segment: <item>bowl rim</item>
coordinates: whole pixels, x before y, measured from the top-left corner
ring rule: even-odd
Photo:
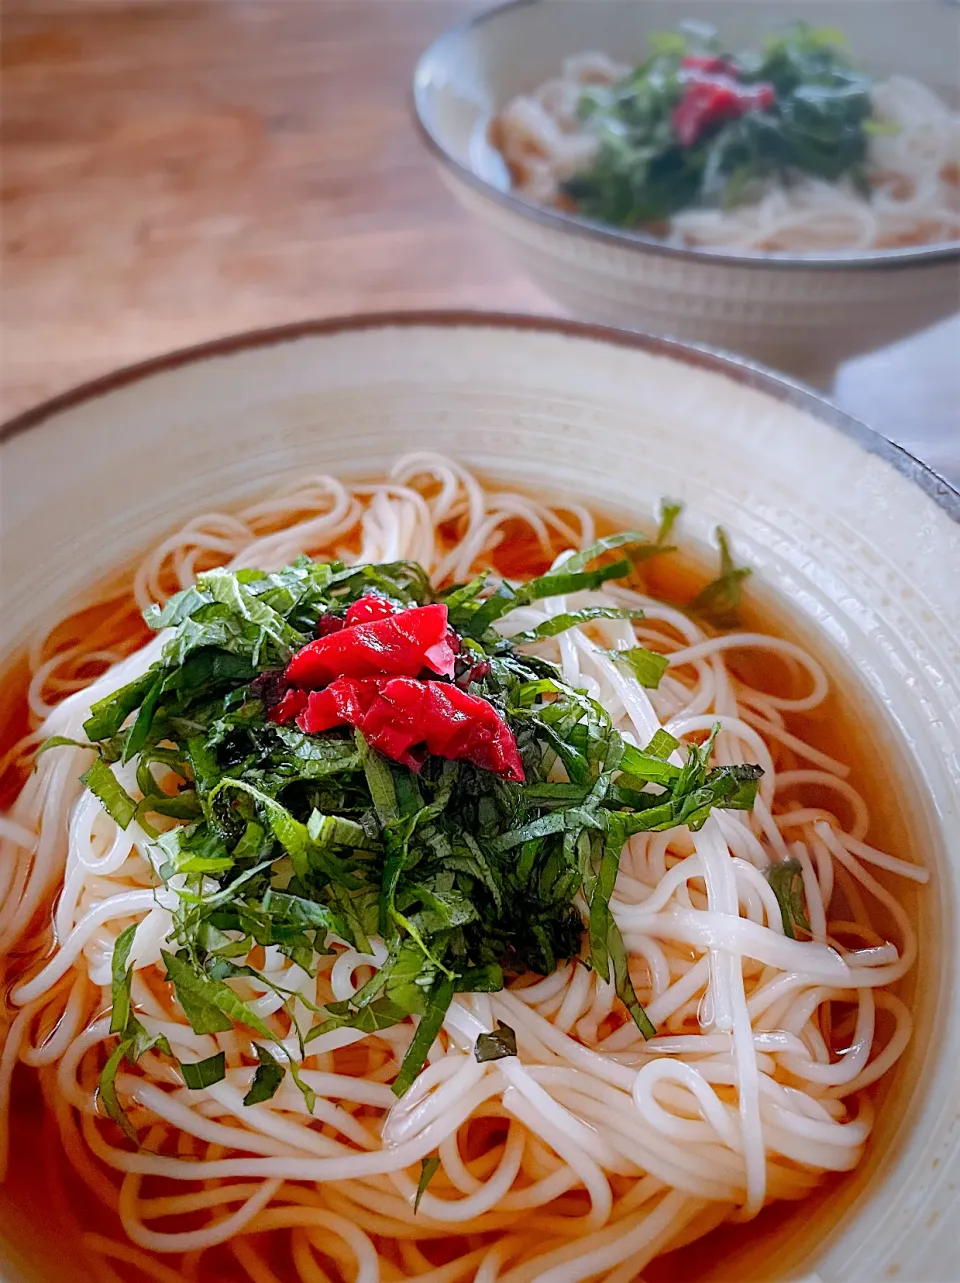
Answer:
[[[151,377],[200,362],[314,337],[400,328],[492,329],[554,334],[644,352],[717,373],[808,414],[857,442],[865,452],[882,458],[929,496],[952,520],[960,524],[960,491],[931,467],[804,384],[747,359],[706,346],[642,332],[558,317],[467,309],[427,309],[421,310],[373,311],[302,320],[278,326],[243,331],[165,353],[114,370],[51,397],[0,424],[0,448],[22,433],[38,428],[56,416]]]
[[[504,0],[446,29],[427,46],[416,61],[408,100],[418,134],[435,159],[467,185],[509,211],[549,229],[622,248],[710,266],[760,269],[873,271],[878,269],[901,270],[960,260],[960,239],[916,246],[866,251],[840,250],[827,253],[798,254],[787,251],[744,252],[730,249],[676,246],[642,232],[618,228],[538,204],[491,183],[453,156],[429,127],[423,102],[429,64],[443,52],[443,46],[461,39],[508,12],[541,4],[542,0]]]

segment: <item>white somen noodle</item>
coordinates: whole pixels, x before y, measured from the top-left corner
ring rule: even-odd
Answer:
[[[792,717],[822,704],[829,686],[822,665],[795,643],[757,633],[712,635],[681,611],[620,585],[515,610],[501,625],[511,635],[583,603],[643,607],[642,621],[596,620],[536,646],[605,706],[624,738],[642,747],[662,725],[679,739],[699,742],[718,719],[717,763],[759,762],[765,771],[754,813],[716,811],[702,829],[635,835],[625,847],[612,907],[628,948],[631,976],[659,1035],[649,1042],[623,1017],[612,987],[574,961],[545,978],[522,978],[503,992],[456,997],[424,1071],[398,1103],[389,1087],[415,1028],[412,1020],[374,1034],[338,1028],[310,1042],[300,1073],[318,1097],[313,1118],[289,1078],[270,1102],[244,1107],[256,1060],[244,1032],[195,1034],[163,979],[161,956],[177,895],[156,885],[150,837],[134,823],[121,831],[79,781],[91,751],[64,747],[44,754],[0,828],[0,950],[38,958],[25,976],[6,966],[13,999],[0,1070],[4,1122],[15,1063],[36,1069],[76,1178],[118,1211],[124,1236],[89,1232],[86,1242],[105,1278],[202,1278],[204,1252],[225,1251],[232,1277],[263,1283],[280,1279],[510,1283],[628,1283],[652,1257],[777,1200],[802,1198],[826,1175],[858,1164],[874,1121],[866,1089],[890,1068],[910,1040],[911,1014],[890,989],[913,965],[917,939],[904,909],[874,874],[923,882],[927,872],[868,843],[869,813],[844,764],[805,742]],[[301,481],[235,514],[197,517],[143,560],[133,582],[138,606],[165,599],[214,562],[274,570],[304,552],[367,562],[418,559],[437,581],[466,579],[518,530],[549,554],[593,540],[590,513],[484,488],[467,471],[435,455],[401,458],[385,483],[347,486],[328,476]],[[30,653],[32,729],[10,755],[23,764],[42,736],[80,736],[91,704],[143,672],[158,656],[162,637],[130,653],[141,637],[107,622],[65,649],[40,640]],[[188,1090],[169,1060],[150,1052],[116,1081],[143,1144],[134,1150],[97,1108],[97,1074],[115,1044],[108,1027],[113,942],[135,921],[133,998],[142,1024],[190,1061],[226,1052],[227,1078],[203,1090]],[[266,979],[320,1003],[349,998],[386,954],[378,940],[369,956],[338,944],[312,976],[271,947],[261,967]],[[765,869],[786,855],[799,859],[812,938],[789,939]],[[797,678],[792,696],[751,689],[728,664],[731,652],[775,653]],[[671,657],[659,689],[647,692],[605,653],[637,639]],[[302,1056],[280,997],[254,978],[231,982],[283,1041],[288,1058]],[[516,1031],[520,1056],[478,1064],[472,1046],[501,1019]],[[436,1153],[440,1168],[414,1213],[421,1160]],[[136,762],[111,768],[136,797]],[[460,1246],[452,1260],[434,1250],[453,1236]],[[51,902],[57,946],[45,948]],[[1,1156],[15,1179],[18,1157],[5,1152]],[[797,799],[812,786],[817,805]]]

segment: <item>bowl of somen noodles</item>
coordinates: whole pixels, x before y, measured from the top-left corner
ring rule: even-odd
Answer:
[[[117,374],[20,417],[3,434],[3,665],[0,1133],[0,1277],[11,1283],[78,1281],[557,1283],[949,1277],[958,1182],[958,761],[960,496],[914,460],[815,397],[754,369],[661,339],[526,318],[426,314],[323,322],[227,340]]]
[[[803,0],[790,6],[731,1],[692,4],[524,0],[491,9],[443,35],[422,55],[414,75],[414,106],[422,137],[438,161],[440,176],[466,208],[499,233],[518,262],[546,292],[578,317],[662,332],[744,354],[827,387],[839,362],[900,339],[953,313],[960,297],[960,91],[956,55],[960,12],[939,0],[891,0],[882,6]]]

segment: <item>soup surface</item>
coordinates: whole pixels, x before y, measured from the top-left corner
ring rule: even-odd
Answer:
[[[104,736],[100,759],[132,801],[178,799],[168,815],[142,806],[124,824],[91,770],[90,748],[50,747],[27,776],[37,743],[53,734],[83,741],[91,710],[161,658],[140,613],[221,564],[275,571],[305,553],[316,562],[420,563],[437,591],[482,572],[514,582],[539,580],[564,552],[612,535],[614,523],[480,484],[453,463],[421,456],[397,462],[388,483],[350,486],[315,478],[234,514],[193,521],[40,639],[4,683],[3,943],[8,1196],[95,1280],[462,1280],[674,1280],[701,1273],[746,1235],[782,1235],[797,1198],[822,1203],[837,1176],[860,1164],[893,1067],[909,1041],[916,891],[925,879],[859,705],[759,602],[727,549],[719,580],[672,549],[683,525],[600,545],[569,578],[502,612],[470,649],[470,610],[442,597],[459,629],[457,687],[496,712],[523,756],[523,783],[461,743],[399,766],[396,743],[364,723],[378,762],[401,788],[469,779],[481,788],[540,790],[523,813],[525,844],[476,824],[467,881],[433,882],[428,906],[407,876],[398,927],[362,940],[323,931],[285,952],[221,915],[186,938],[184,906],[224,896],[244,857],[164,872],[152,854],[160,833],[231,822],[202,791],[196,756],[180,774],[173,746],[190,740],[183,709],[161,729],[149,779]],[[585,931],[578,960],[521,966],[534,947],[518,925],[489,965],[503,966],[505,985],[464,986],[447,1006],[416,1071],[416,1029],[429,1026],[431,1004],[392,1011],[361,999],[398,949],[433,1000],[456,942],[479,947],[425,910],[481,914],[478,936],[501,932],[510,906],[491,907],[483,876],[515,878],[525,857],[537,876],[508,882],[524,916],[544,911],[546,882],[571,847],[576,874],[543,923],[560,932],[567,907]],[[270,834],[278,797],[292,822],[311,813],[300,783],[272,789],[236,748],[236,727],[215,746],[238,778],[261,789],[243,815],[269,854],[270,895],[315,887],[315,905],[331,906],[328,886],[290,879],[291,848]],[[280,727],[280,704],[246,674],[232,682],[260,737],[347,751],[349,730]],[[664,795],[683,803],[678,776],[717,726],[692,822],[643,826]],[[244,1004],[237,1020],[210,1021],[172,970],[180,955]],[[524,697],[493,688],[499,664],[548,663],[557,681]],[[342,604],[386,600],[382,580],[322,608],[346,637]],[[598,898],[611,829],[632,816],[604,901]],[[629,756],[605,775],[584,745],[624,743]],[[420,819],[440,859],[461,876],[465,855]],[[133,1020],[153,1046],[135,1047],[110,1071]],[[583,782],[608,790],[589,822]],[[445,675],[432,671],[400,679],[429,692]],[[581,721],[555,718],[563,699],[583,702]],[[466,652],[494,671],[462,671]],[[335,859],[368,858],[339,841]],[[122,1002],[131,1012],[116,1033],[109,1029]],[[541,731],[542,742],[521,719],[527,706]],[[390,1090],[413,1063],[407,1091]],[[604,577],[626,549],[627,567]],[[627,977],[615,968],[620,940]],[[259,1080],[259,1102],[242,1101]]]

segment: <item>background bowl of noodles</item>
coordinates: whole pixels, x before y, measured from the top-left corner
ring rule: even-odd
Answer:
[[[758,48],[764,36],[798,20],[843,31],[853,64],[880,80],[894,75],[908,77],[932,90],[956,111],[960,94],[956,62],[958,10],[937,0],[886,0],[881,12],[869,4],[799,0],[791,5],[761,5],[749,0],[693,3],[571,0],[522,0],[495,8],[440,37],[421,57],[414,78],[413,104],[423,139],[438,161],[441,178],[467,210],[499,234],[519,265],[571,314],[603,323],[637,327],[745,354],[826,387],[839,363],[923,329],[955,311],[960,293],[957,235],[921,215],[912,230],[898,220],[898,233],[864,227],[846,202],[835,234],[836,203],[827,195],[824,211],[799,229],[779,216],[760,232],[734,228],[728,245],[714,227],[714,244],[688,244],[593,222],[520,193],[490,128],[511,101],[558,77],[564,60],[594,50],[611,56],[621,65],[644,59],[650,34],[674,30],[683,19],[703,20],[715,27],[728,48]],[[770,249],[816,227],[823,228],[809,250]]]
[[[51,657],[38,640],[67,615],[101,627],[106,613],[76,614],[93,601],[136,614],[132,589],[150,597],[163,564],[185,583],[202,559],[228,559],[256,532],[261,539],[298,522],[343,523],[337,491],[310,479],[333,473],[361,497],[407,453],[417,456],[392,476],[395,491],[419,473],[446,477],[437,449],[485,479],[492,496],[517,491],[574,515],[588,509],[612,523],[649,526],[664,495],[685,503],[678,539],[693,566],[713,558],[713,528],[721,523],[752,574],[748,591],[763,624],[813,653],[834,684],[841,751],[869,781],[872,835],[930,872],[928,887],[898,880],[898,896],[920,944],[916,964],[897,990],[915,1030],[896,1068],[870,1093],[877,1121],[857,1170],[823,1182],[800,1204],[776,1203],[753,1221],[711,1233],[698,1256],[663,1257],[645,1278],[714,1280],[946,1278],[953,1274],[960,1149],[958,1139],[960,849],[958,845],[960,632],[955,573],[960,559],[960,496],[910,457],[815,397],[745,366],[667,341],[557,321],[428,314],[322,322],[232,339],[155,361],[80,389],[7,425],[3,438],[2,591],[5,712],[31,664],[41,705],[47,678],[59,672],[60,695],[90,680],[110,656],[80,672],[54,639]],[[69,1010],[23,1054],[44,1070],[55,1111],[36,1112],[36,1096],[16,1091],[8,1179],[0,1192],[0,1275],[6,1283],[53,1283],[70,1251],[71,1277],[170,1280],[198,1275],[225,1281],[321,1276],[308,1236],[336,1247],[326,1264],[346,1279],[377,1280],[376,1254],[359,1271],[350,1244],[365,1238],[362,1202],[347,1216],[324,1210],[322,1195],[299,1180],[295,1148],[262,1135],[254,1154],[292,1155],[291,1181],[279,1191],[267,1180],[253,1210],[312,1261],[274,1275],[261,1235],[241,1235],[232,1267],[216,1269],[163,1234],[183,1230],[188,1246],[235,1193],[159,1180],[121,1196],[129,1219],[145,1197],[174,1197],[154,1222],[162,1254],[125,1242],[100,1205],[116,1203],[119,1175],[89,1153],[75,1128],[71,1076],[49,1078],[71,1037]],[[431,1221],[427,1203],[420,1213],[425,1257],[408,1248],[381,1277],[417,1277],[430,1267],[430,1242],[456,1235],[456,1225]],[[7,914],[17,899],[10,844],[26,840],[8,825],[3,831]],[[194,1094],[195,1128],[207,1135],[218,1110]],[[61,1126],[73,1148],[75,1167],[50,1159]],[[381,530],[387,553],[420,508],[416,502],[403,521]],[[84,1226],[70,1222],[70,1200],[89,1183]],[[16,1048],[0,1062],[5,1094]],[[632,1279],[629,1259],[603,1278]],[[174,1153],[198,1155],[188,1136]],[[473,1278],[446,1269],[430,1279]]]

